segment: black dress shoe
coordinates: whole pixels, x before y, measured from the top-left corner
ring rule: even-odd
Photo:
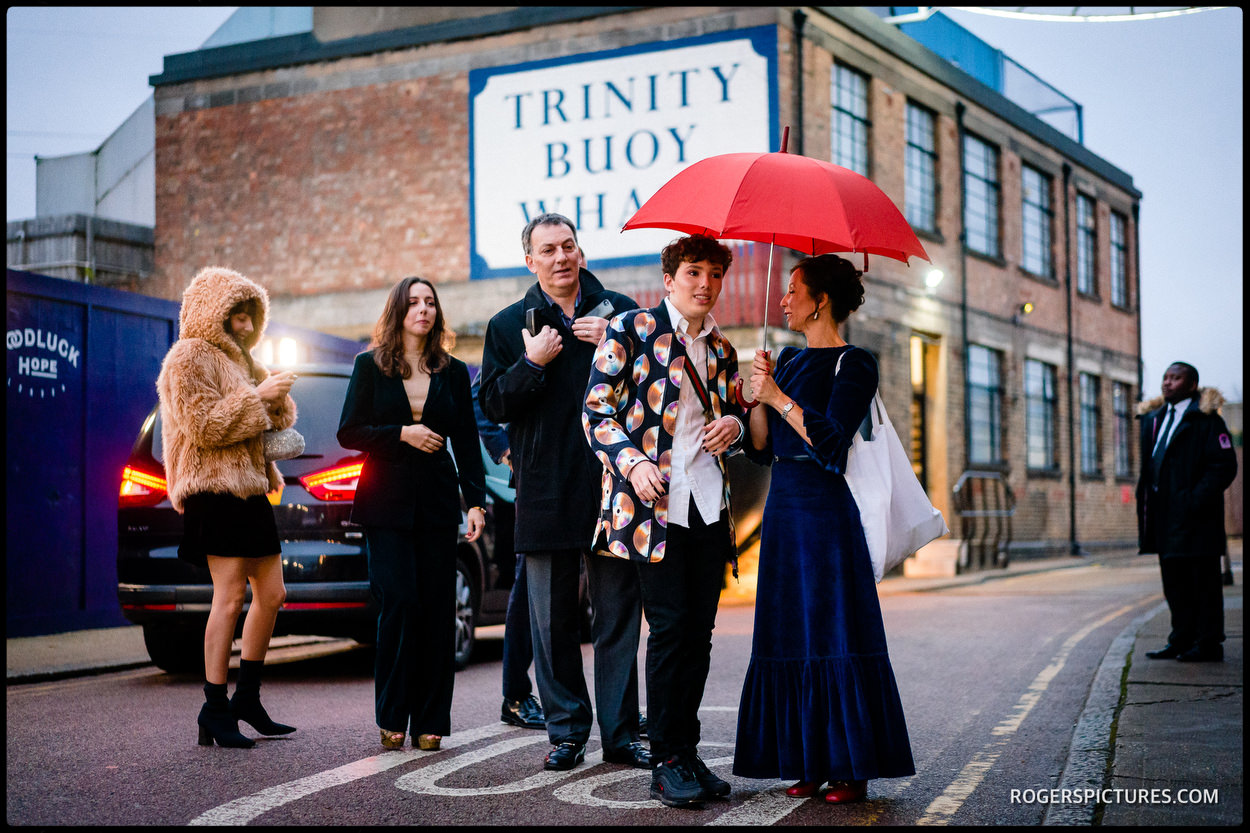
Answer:
[[[570,742],[564,742],[552,748],[545,758],[544,769],[548,770],[563,771],[571,769],[584,760],[585,750],[585,744]]]
[[[1218,645],[1212,646],[1197,646],[1179,655],[1176,659],[1181,662],[1223,662],[1223,653],[1222,646]]]
[[[513,700],[504,698],[501,708],[501,721],[518,727],[532,729],[545,729],[545,716],[543,710],[534,696],[530,695],[522,700]]]
[[[603,760],[610,763],[624,764],[635,767],[648,770],[652,768],[652,761],[650,751],[640,742],[634,741],[619,749],[611,749],[604,747],[603,752]]]
[[[1185,649],[1178,648],[1169,643],[1159,650],[1146,652],[1146,656],[1151,659],[1172,659],[1177,658],[1183,653]]]
[[[713,773],[699,756],[693,755],[688,758],[695,778],[709,797],[724,798],[728,797],[731,791],[731,785]]]

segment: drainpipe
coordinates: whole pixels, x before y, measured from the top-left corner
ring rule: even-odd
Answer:
[[[1134,306],[1135,312],[1137,343],[1137,385],[1139,398],[1144,394],[1144,368],[1142,358],[1142,340],[1140,292],[1140,259],[1139,210],[1140,206],[1139,202],[1134,202],[1131,209],[1133,226],[1134,253],[1133,270],[1131,274],[1136,280],[1132,281],[1131,286],[1132,295],[1130,299]],[[1130,278],[1126,263],[1126,284]],[[1126,285],[1126,292],[1131,288]]]
[[[959,229],[957,238],[960,251],[959,263],[960,275],[960,320],[964,378],[963,382],[964,466],[966,471],[970,466],[971,437],[970,416],[970,393],[968,383],[968,371],[970,364],[970,354],[968,338],[968,302],[966,228],[965,222],[966,190],[965,161],[965,128],[964,119],[966,107],[962,101],[957,101],[955,107],[957,126],[958,160],[960,183]]]
[[[803,63],[803,30],[807,16],[801,9],[796,9],[793,14],[794,38],[794,87],[793,120],[796,127],[795,136],[796,138],[794,152],[802,156],[804,150],[803,138],[804,134]]]
[[[1077,533],[1076,502],[1076,434],[1075,429],[1077,406],[1077,392],[1075,386],[1077,375],[1074,359],[1072,269],[1072,251],[1070,235],[1070,205],[1069,190],[1072,167],[1066,162],[1062,166],[1063,184],[1064,218],[1066,327],[1066,340],[1068,371],[1068,410],[1069,480],[1070,555],[1077,556],[1087,555],[1080,546]]]

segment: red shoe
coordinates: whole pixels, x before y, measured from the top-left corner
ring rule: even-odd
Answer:
[[[825,802],[832,804],[843,804],[857,802],[865,800],[867,796],[867,780],[858,780],[856,781],[834,781],[830,783],[830,788],[824,795]]]
[[[805,798],[813,796],[821,786],[821,782],[812,782],[800,780],[785,791],[788,796],[799,798]]]

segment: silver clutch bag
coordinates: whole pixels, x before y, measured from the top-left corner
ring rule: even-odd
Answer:
[[[271,430],[263,432],[264,457],[268,462],[290,459],[301,455],[305,448],[305,441],[303,436],[292,427],[280,430]]]

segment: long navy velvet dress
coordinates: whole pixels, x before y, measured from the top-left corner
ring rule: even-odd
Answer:
[[[783,349],[774,375],[778,386],[802,408],[804,425],[813,445],[809,447],[775,410],[769,410],[770,446],[762,454],[774,465],[762,528],[752,652],[740,703],[733,773],[739,776],[822,782],[908,776],[915,771],[901,703],[889,658],[874,577],[858,511],[842,474],[853,435],[866,415],[879,379],[875,360],[865,350],[850,347]],[[835,378],[835,365],[844,351],[846,355]]]

